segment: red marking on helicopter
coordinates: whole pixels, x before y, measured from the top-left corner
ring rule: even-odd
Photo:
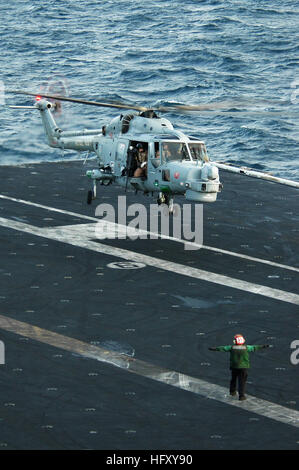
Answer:
[[[37,95],[35,98],[36,101],[39,101],[43,98],[39,95]]]
[[[180,175],[179,172],[175,172],[174,174],[174,178],[178,179]]]

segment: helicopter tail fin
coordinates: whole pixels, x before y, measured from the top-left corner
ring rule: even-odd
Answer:
[[[47,136],[48,142],[51,147],[59,147],[57,140],[61,132],[56,123],[52,114],[51,110],[55,105],[43,99],[41,99],[36,102],[35,106],[40,112],[44,128]]]
[[[51,147],[58,147],[57,136],[58,138],[61,132],[56,123],[50,110],[55,108],[55,104],[53,104],[37,96],[35,105],[31,106],[24,106],[10,105],[9,107],[13,109],[38,109],[40,112],[45,131],[47,136],[48,142]]]

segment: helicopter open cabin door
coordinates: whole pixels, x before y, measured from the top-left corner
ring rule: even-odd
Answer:
[[[117,143],[115,151],[115,155],[114,172],[115,176],[121,176],[126,164],[128,147],[128,141],[123,139],[119,139]]]
[[[161,164],[160,151],[160,143],[158,142],[150,142],[149,145],[149,149],[148,156],[149,154],[148,163],[148,181],[153,184],[161,174],[161,170],[159,168]]]

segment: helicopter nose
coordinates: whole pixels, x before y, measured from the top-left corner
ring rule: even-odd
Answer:
[[[187,200],[198,202],[214,202],[217,197],[217,193],[221,191],[221,184],[219,181],[219,173],[218,168],[214,165],[210,163],[205,163],[201,169],[200,174],[189,174],[185,185],[186,187],[186,191],[185,196]]]
[[[209,180],[213,180],[218,179],[219,175],[219,173],[218,169],[215,165],[211,165],[208,171],[208,178]]]
[[[207,180],[215,180],[219,178],[219,173],[218,169],[214,164],[208,163],[204,165],[202,169],[202,173],[201,175],[202,179]]]

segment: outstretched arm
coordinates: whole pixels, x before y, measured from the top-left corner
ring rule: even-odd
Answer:
[[[224,346],[212,347],[208,348],[209,350],[214,351],[228,352],[230,351],[232,346],[228,345],[229,346]]]
[[[271,346],[267,344],[265,345],[247,345],[248,351],[251,352],[258,351],[258,350],[270,347]]]

